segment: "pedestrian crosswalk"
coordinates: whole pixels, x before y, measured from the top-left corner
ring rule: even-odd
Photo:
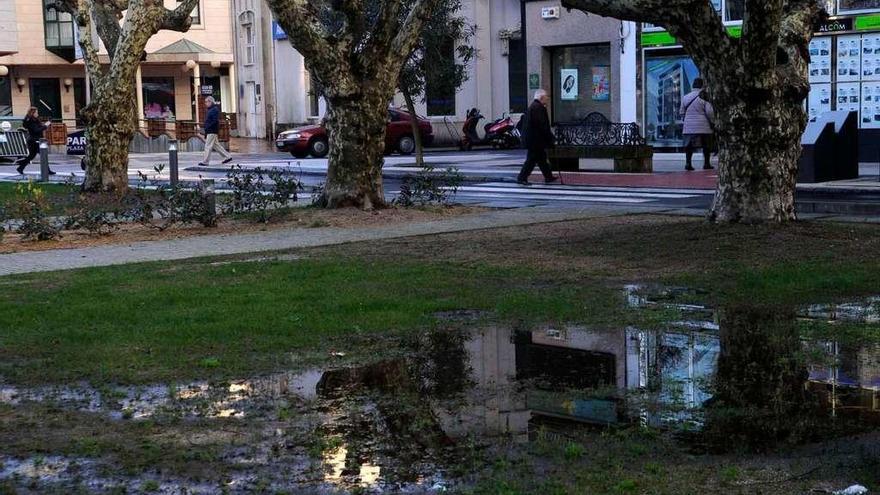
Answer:
[[[508,182],[489,182],[477,184],[469,184],[458,188],[454,198],[455,202],[466,204],[484,204],[488,206],[497,206],[501,203],[512,206],[555,204],[613,204],[628,205],[651,204],[667,204],[671,206],[681,206],[706,203],[711,199],[713,192],[695,189],[638,188],[550,185],[534,184],[530,186],[523,186]]]

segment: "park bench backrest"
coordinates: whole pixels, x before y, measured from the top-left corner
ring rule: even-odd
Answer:
[[[602,114],[598,112],[592,112],[583,119],[575,122],[560,123],[556,124],[556,133],[557,145],[578,146],[645,146],[646,142],[637,123],[614,123]]]

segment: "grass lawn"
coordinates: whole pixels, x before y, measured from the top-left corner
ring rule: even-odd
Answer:
[[[69,200],[69,188],[61,184],[40,184],[34,183],[33,186],[41,188],[45,192],[50,203],[54,205],[65,203]],[[8,204],[18,196],[17,189],[23,187],[27,188],[27,183],[0,182],[0,205]]]
[[[743,305],[790,309],[807,304],[850,301],[880,294],[880,226],[798,222],[784,227],[710,226],[699,219],[643,215],[429,236],[262,255],[130,265],[0,278],[0,377],[22,386],[90,381],[97,387],[210,379],[221,383],[258,374],[327,365],[330,351],[344,351],[350,363],[387,360],[401,349],[400,341],[424,328],[494,324],[504,328],[531,329],[542,323],[580,323],[597,328],[617,329],[676,318],[672,313],[626,309],[622,287],[629,283],[694,287],[683,302],[705,303],[720,308]],[[701,454],[654,428],[595,427],[567,437],[539,434],[528,443],[477,450],[455,467],[472,482],[458,494],[486,495],[613,493],[806,493],[818,486],[832,490],[858,482],[880,488],[880,440],[873,434],[765,453]],[[382,425],[428,431],[437,421],[432,414],[390,415],[390,405],[404,397],[386,384],[355,396],[373,405],[366,416],[339,397],[325,403],[321,415],[355,421],[351,434],[337,424],[322,433],[320,420],[305,419],[310,403],[276,399],[245,420],[215,419],[192,422],[176,416],[127,423],[47,405],[0,406],[0,454],[25,456],[31,453],[110,457],[135,474],[154,468],[183,475],[223,479],[238,467],[223,456],[243,446],[268,452],[267,472],[273,472],[272,459],[286,466],[292,453],[314,450],[319,460],[346,438],[352,451],[372,448],[370,433],[359,433],[370,413],[396,418]],[[875,325],[805,326],[803,332],[814,336],[832,332],[860,342],[880,342],[880,327]],[[437,313],[463,309],[481,310],[481,321],[445,321]],[[370,383],[373,374],[336,376]]]

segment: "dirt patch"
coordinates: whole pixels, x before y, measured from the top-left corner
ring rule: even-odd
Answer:
[[[60,239],[47,241],[24,241],[19,234],[6,233],[0,242],[0,254],[86,247],[150,241],[168,240],[200,235],[237,234],[281,230],[330,227],[337,228],[349,228],[379,226],[402,223],[433,220],[482,212],[486,208],[454,206],[447,207],[405,208],[393,207],[371,211],[349,208],[334,210],[325,210],[313,208],[296,208],[267,223],[259,223],[241,218],[223,218],[215,229],[198,226],[180,226],[161,231],[139,224],[124,224],[115,232],[106,236],[91,235],[84,231],[65,231]]]

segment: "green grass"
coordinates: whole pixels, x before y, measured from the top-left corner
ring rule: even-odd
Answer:
[[[396,333],[435,324],[434,312],[465,308],[491,311],[504,320],[533,322],[541,319],[603,323],[622,316],[619,291],[566,285],[537,291],[522,282],[530,276],[521,270],[434,263],[359,262],[327,259],[290,262],[237,262],[219,265],[202,262],[153,263],[4,278],[0,287],[0,312],[5,329],[0,336],[0,375],[19,382],[89,379],[97,381],[142,382],[214,376],[235,376],[284,366],[289,353],[320,348],[330,339],[338,339],[343,346],[350,346],[349,337],[385,332]]]
[[[61,184],[35,184],[35,186],[44,190],[51,204],[56,204],[68,201],[69,197],[69,188]],[[18,196],[20,196],[17,192],[17,187],[26,187],[27,183],[0,182],[0,205],[5,205],[12,201]]]

